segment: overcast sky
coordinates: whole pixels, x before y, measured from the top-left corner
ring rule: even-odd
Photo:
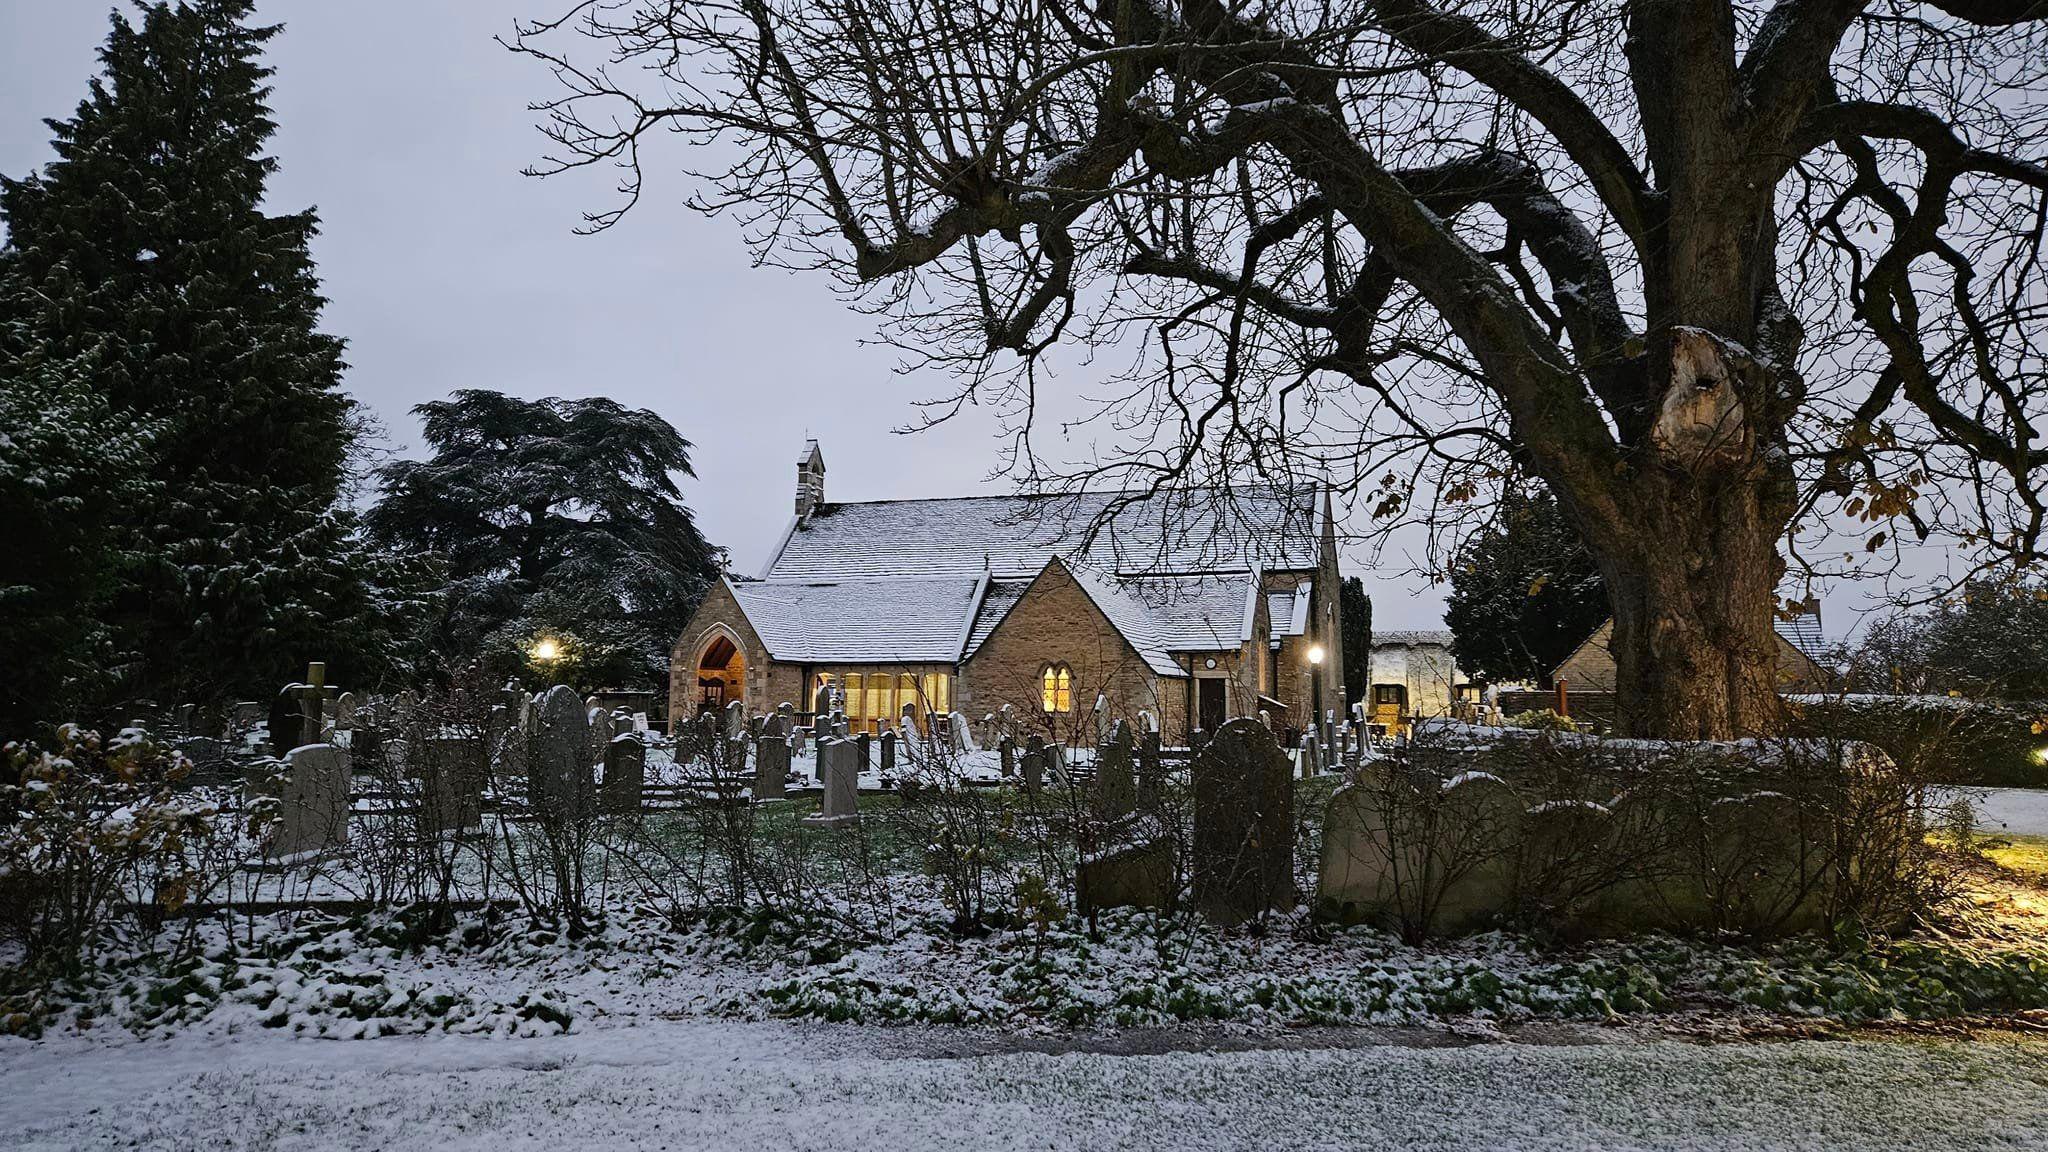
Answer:
[[[418,426],[408,409],[461,387],[483,387],[529,397],[603,395],[660,412],[693,441],[697,480],[684,489],[709,539],[730,549],[736,570],[755,571],[791,516],[794,460],[807,433],[823,441],[831,499],[857,500],[1006,490],[987,480],[997,446],[990,423],[971,419],[907,439],[890,433],[913,418],[913,401],[946,391],[945,378],[896,375],[891,351],[864,344],[874,327],[834,294],[826,277],[752,268],[735,224],[686,212],[681,180],[652,178],[649,198],[615,230],[591,238],[572,234],[582,212],[612,205],[610,174],[593,171],[541,181],[518,175],[543,147],[525,103],[552,93],[550,76],[492,42],[517,15],[542,15],[530,0],[259,0],[259,16],[287,27],[271,46],[279,172],[270,185],[270,205],[283,212],[317,205],[323,229],[313,249],[330,302],[324,327],[349,341],[347,389],[375,412],[398,450],[416,449]],[[111,6],[102,0],[0,0],[0,171],[17,177],[51,159],[44,118],[68,116],[85,92]],[[1390,575],[1407,564],[1394,557],[1378,573],[1364,570],[1380,627],[1440,627],[1442,597],[1419,580]]]

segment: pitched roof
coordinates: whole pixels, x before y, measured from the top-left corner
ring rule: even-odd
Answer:
[[[1168,676],[1185,675],[1172,653],[1236,648],[1249,639],[1256,608],[1258,575],[1254,572],[1118,579],[1077,564],[1068,568],[1083,589],[1153,671]]]
[[[983,578],[978,575],[802,582],[728,581],[728,586],[773,659],[793,663],[954,663],[960,656],[968,625],[982,599]]]
[[[1032,582],[1031,580],[996,580],[992,579],[972,623],[962,657],[970,656],[979,649],[1000,622],[1022,597]]]
[[[1312,603],[1313,581],[1302,580],[1294,589],[1268,592],[1269,634],[1275,639],[1306,634],[1309,614]]]
[[[1317,489],[1265,485],[1232,488],[1223,493],[1162,493],[1118,507],[1122,493],[1098,492],[1061,496],[998,496],[824,504],[803,523],[793,525],[761,576],[765,581],[820,580],[892,576],[979,575],[985,570],[999,579],[1029,579],[1054,556],[1063,556],[1118,575],[1316,568],[1322,524]],[[1117,510],[1094,540],[1083,546],[1089,528],[1113,508]]]
[[[1371,634],[1371,643],[1373,647],[1398,645],[1417,646],[1433,645],[1448,647],[1453,643],[1453,633],[1448,630],[1394,630],[1376,631]]]

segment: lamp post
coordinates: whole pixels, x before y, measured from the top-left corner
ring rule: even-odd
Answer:
[[[1320,735],[1323,725],[1323,712],[1321,679],[1322,675],[1321,667],[1326,657],[1325,649],[1319,643],[1310,647],[1307,655],[1312,668],[1312,714],[1308,729]]]

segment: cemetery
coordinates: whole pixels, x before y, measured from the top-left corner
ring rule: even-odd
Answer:
[[[2025,944],[2044,913],[2009,884],[1954,870],[1969,899],[1921,889],[1937,854],[1924,789],[1869,747],[1812,740],[1694,747],[1434,720],[1399,742],[1373,738],[1363,707],[1287,744],[1255,716],[1168,745],[1150,712],[1100,718],[1092,745],[1049,739],[1007,715],[909,714],[877,735],[852,731],[835,695],[750,716],[739,702],[678,724],[674,734],[556,686],[541,693],[463,683],[434,695],[338,692],[317,664],[270,703],[238,706],[221,735],[190,734],[191,712],[173,709],[160,736],[140,722],[114,741],[162,776],[123,818],[177,821],[178,835],[144,840],[71,937],[53,927],[42,946],[91,956],[86,975],[11,1004],[10,1027],[40,1034],[103,1019],[148,1036],[260,1028],[334,1038],[428,1031],[536,1035],[677,1015],[1053,1029],[1233,1024],[1242,1027],[1685,1018],[1703,1010],[1857,1022],[2021,1010],[2048,998],[2048,959]],[[1846,955],[1805,933],[1854,918],[1870,925],[1870,943]],[[1914,926],[1930,916],[1974,943],[1936,945]],[[105,820],[76,797],[57,801],[47,819]]]

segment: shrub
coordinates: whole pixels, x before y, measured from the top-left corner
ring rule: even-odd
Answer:
[[[218,808],[177,787],[191,773],[191,764],[140,729],[124,729],[111,740],[72,724],[59,727],[53,749],[30,743],[5,746],[6,780],[0,784],[0,807],[14,814],[13,822],[0,829],[0,925],[24,947],[27,972],[43,976],[76,973],[93,946],[113,927],[116,910],[131,897],[142,909],[177,912],[200,884],[199,850],[215,836]]]

